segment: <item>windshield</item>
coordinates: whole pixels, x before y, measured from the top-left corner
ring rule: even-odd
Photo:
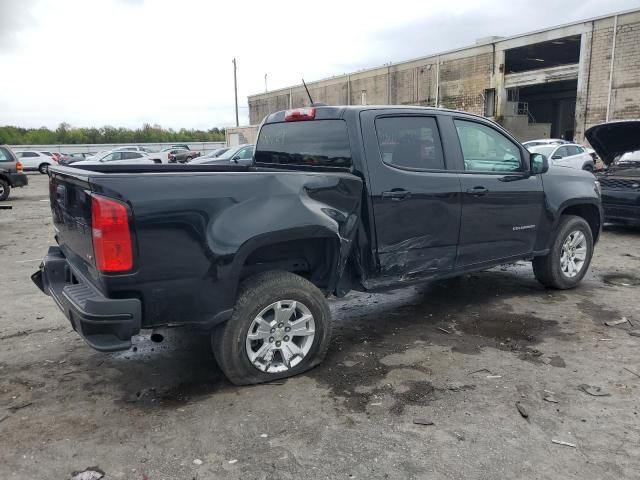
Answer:
[[[553,151],[557,148],[557,145],[543,145],[545,146],[541,146],[529,147],[528,150],[533,153],[538,153],[544,155],[545,157],[549,157]]]
[[[636,162],[640,161],[640,151],[631,151],[633,152],[628,152],[622,155],[617,161],[617,163],[621,163]]]

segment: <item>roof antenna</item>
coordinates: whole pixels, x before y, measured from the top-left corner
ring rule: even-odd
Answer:
[[[307,94],[310,101],[310,105],[313,106],[314,106],[314,103],[307,86],[303,78],[302,77],[302,82],[303,84]]]

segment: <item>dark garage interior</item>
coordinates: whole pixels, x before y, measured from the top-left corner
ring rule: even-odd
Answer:
[[[550,137],[555,138],[562,138],[568,140],[573,140],[574,134],[577,87],[577,80],[569,80],[523,87],[519,88],[519,102],[527,102],[530,121],[537,123],[551,123]]]
[[[505,74],[514,73],[579,63],[580,51],[580,35],[575,35],[568,37],[562,38],[550,41],[527,45],[520,47],[511,49],[506,51],[505,62]]]

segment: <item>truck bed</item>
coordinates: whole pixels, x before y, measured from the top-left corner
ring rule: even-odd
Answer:
[[[297,239],[314,249],[324,241],[339,243],[336,250],[347,255],[358,227],[362,189],[362,180],[349,172],[299,172],[239,166],[157,164],[153,165],[79,168],[55,167],[50,169],[50,195],[59,253],[52,254],[52,260],[68,264],[67,285],[58,285],[59,293],[72,301],[75,290],[89,291],[105,298],[140,299],[142,307],[140,326],[146,328],[169,324],[191,324],[209,328],[230,315],[238,284],[247,270],[256,269],[266,262],[278,265],[278,249],[267,258],[254,255],[263,245],[276,243],[283,252]],[[92,241],[92,198],[96,195],[116,200],[129,207],[134,262],[131,271],[115,274],[104,273],[97,269]],[[89,289],[76,288],[78,282],[91,284]],[[334,261],[344,266],[346,259],[337,255]],[[332,289],[331,279],[326,278],[326,289]]]

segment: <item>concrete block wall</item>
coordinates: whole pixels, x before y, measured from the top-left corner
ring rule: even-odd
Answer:
[[[605,122],[607,118],[607,104],[609,100],[609,85],[614,36],[614,17],[593,21],[593,30],[583,34],[582,46],[585,50],[581,64],[578,97],[576,109],[576,141],[584,141],[584,131],[593,125]],[[612,88],[609,109],[609,120],[640,119],[640,11],[618,16],[617,32],[615,36],[615,47]]]
[[[440,66],[440,83],[439,106],[483,115],[484,111],[484,90],[489,88],[491,81],[492,55],[488,53],[442,62]]]

